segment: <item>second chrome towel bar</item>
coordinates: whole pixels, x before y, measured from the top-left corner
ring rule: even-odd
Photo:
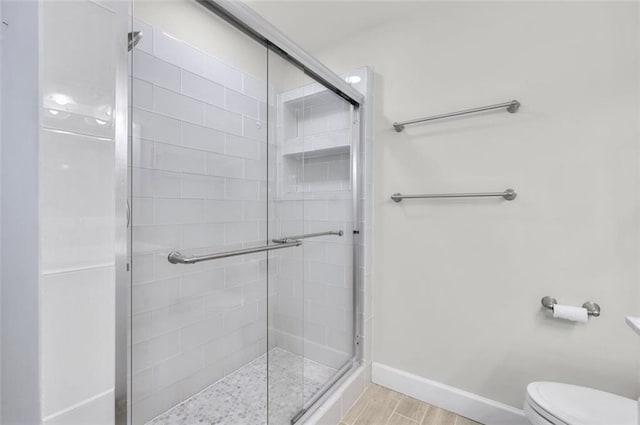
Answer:
[[[404,199],[412,199],[435,198],[457,198],[480,197],[502,197],[506,200],[510,201],[516,198],[517,194],[514,189],[506,189],[505,191],[501,192],[466,193],[454,193],[432,194],[422,194],[404,195],[400,193],[394,193],[390,198],[397,203],[401,202]]]

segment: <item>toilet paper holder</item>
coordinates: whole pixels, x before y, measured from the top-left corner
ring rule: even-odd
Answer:
[[[582,307],[586,309],[588,316],[596,317],[600,316],[601,310],[600,306],[596,303],[591,301],[586,301],[588,302],[583,303]],[[541,304],[546,308],[553,311],[555,303],[557,305],[557,301],[554,297],[546,296],[541,299]]]

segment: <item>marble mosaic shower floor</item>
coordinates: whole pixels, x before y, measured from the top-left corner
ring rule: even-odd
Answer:
[[[303,400],[307,401],[335,374],[336,370],[279,348],[274,348],[268,353],[269,361],[267,366],[267,353],[232,373],[147,423],[147,425],[198,425],[202,424],[245,425],[289,425],[291,418],[302,408]],[[267,367],[269,371],[269,389],[267,392]],[[267,397],[269,408],[267,412]]]

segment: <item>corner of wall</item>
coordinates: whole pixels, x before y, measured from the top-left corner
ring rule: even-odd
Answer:
[[[3,2],[2,45],[2,147],[0,167],[2,171],[1,201],[1,249],[0,260],[4,266],[1,271],[2,288],[1,299],[2,352],[1,375],[2,379],[1,422],[8,425],[40,422],[39,363],[39,261],[38,238],[38,187],[39,77],[38,72],[39,50],[39,2]]]

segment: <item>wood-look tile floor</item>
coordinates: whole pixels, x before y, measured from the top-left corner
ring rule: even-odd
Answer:
[[[384,387],[375,384],[371,384],[338,425],[480,425],[478,423],[445,410],[425,403]]]

